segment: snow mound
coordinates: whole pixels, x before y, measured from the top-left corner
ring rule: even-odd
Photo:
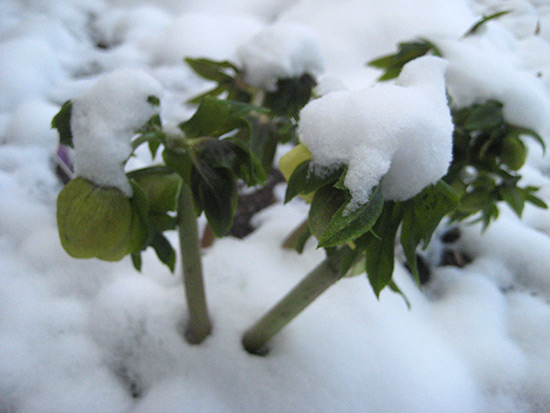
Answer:
[[[414,60],[407,64],[394,84],[380,84],[364,90],[335,92],[309,103],[301,112],[300,140],[310,149],[315,167],[319,170],[333,169],[344,164],[348,165],[348,171],[344,182],[352,196],[351,208],[367,202],[373,188],[380,182],[385,198],[389,200],[406,200],[445,175],[452,157],[452,137],[453,127],[446,99],[444,73],[447,63],[442,59],[430,55]]]
[[[438,48],[449,62],[446,76],[449,92],[453,99],[453,104],[457,107],[464,107],[491,99],[498,100],[504,104],[503,111],[504,117],[509,123],[531,129],[542,134],[548,125],[547,120],[550,110],[550,102],[544,88],[543,82],[530,73],[522,69],[517,61],[512,57],[511,50],[500,50],[495,47],[474,39],[466,41],[444,41],[436,42]]]
[[[237,52],[245,71],[245,80],[252,85],[270,91],[275,91],[277,79],[298,77],[306,73],[317,74],[322,71],[323,66],[320,46],[313,32],[302,26],[289,23],[278,23],[264,29],[249,42],[242,46]]]
[[[75,150],[75,174],[103,186],[118,188],[128,196],[133,193],[124,171],[123,165],[132,152],[131,138],[141,126],[157,112],[148,101],[148,97],[152,95],[159,97],[162,93],[162,86],[153,78],[144,72],[131,69],[124,69],[107,75],[101,79],[91,88],[73,101],[71,125]]]

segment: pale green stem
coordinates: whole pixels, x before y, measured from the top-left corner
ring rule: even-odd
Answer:
[[[244,347],[249,353],[263,355],[267,353],[266,343],[302,311],[333,284],[340,279],[340,275],[334,259],[327,258],[314,269],[254,325],[243,335],[242,343]]]
[[[183,267],[183,273],[184,287],[187,301],[189,316],[189,321],[185,332],[185,336],[188,342],[192,344],[197,344],[203,341],[210,333],[212,328],[207,308],[201,261],[197,220],[194,211],[193,199],[190,187],[184,182],[181,187],[178,203],[178,211],[177,220],[179,232],[181,255]]]
[[[309,224],[308,220],[306,218],[301,224],[292,231],[283,242],[282,247],[286,249],[295,249],[297,244],[299,240],[304,234],[308,230]]]

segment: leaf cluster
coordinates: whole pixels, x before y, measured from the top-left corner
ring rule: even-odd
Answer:
[[[453,211],[459,200],[457,193],[443,181],[424,189],[420,194],[409,200],[401,202],[386,201],[379,187],[373,190],[368,202],[360,206],[351,208],[351,195],[343,184],[346,172],[346,167],[338,168],[331,172],[319,175],[311,166],[311,160],[306,160],[296,167],[289,180],[285,199],[288,203],[296,195],[314,194],[308,217],[308,226],[297,246],[299,251],[309,236],[314,235],[318,240],[318,248],[325,248],[328,255],[337,257],[341,277],[355,271],[358,267],[367,272],[370,283],[377,297],[386,286],[397,292],[401,292],[392,278],[394,266],[394,252],[399,228],[401,232],[399,240],[404,250],[407,260],[416,279],[420,284],[416,260],[416,250],[419,245],[427,246],[435,229],[443,217]]]
[[[409,42],[403,42],[398,44],[398,51],[393,54],[386,55],[368,62],[368,65],[376,68],[383,69],[384,73],[377,79],[380,81],[387,81],[398,77],[404,65],[413,60],[429,53],[431,53],[436,56],[441,56],[440,52],[434,44],[424,38]]]
[[[185,61],[197,75],[205,79],[216,82],[216,87],[190,100],[190,103],[199,103],[205,97],[218,97],[224,94],[226,99],[246,103],[252,103],[258,94],[265,95],[262,106],[270,111],[271,115],[294,119],[298,119],[300,110],[311,98],[316,82],[312,75],[305,73],[299,77],[278,79],[275,91],[264,91],[247,83],[245,79],[246,72],[229,61],[216,61],[202,58],[198,59],[186,58]]]
[[[452,110],[453,122],[455,126],[453,138],[453,161],[444,180],[461,194],[461,203],[451,217],[456,220],[462,220],[475,214],[481,213],[481,220],[486,226],[499,215],[498,202],[505,201],[517,215],[521,216],[525,203],[529,202],[538,207],[546,208],[546,204],[534,194],[539,188],[531,186],[524,187],[518,186],[521,176],[518,171],[524,165],[527,154],[527,148],[523,139],[529,137],[535,140],[545,151],[545,142],[535,131],[510,124],[504,119],[502,103],[494,100],[489,100],[483,103],[475,104],[468,107]]]

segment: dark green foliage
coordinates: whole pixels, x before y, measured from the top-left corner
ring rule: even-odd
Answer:
[[[396,205],[392,202],[387,202],[379,218],[370,232],[366,234],[365,239],[366,271],[371,285],[376,296],[379,297],[381,291],[392,282],[392,278],[394,266],[395,240],[396,233],[402,218],[402,211],[400,206]]]
[[[314,173],[311,169],[311,160],[307,160],[296,167],[289,180],[288,183],[285,195],[285,204],[299,194],[306,195],[313,192],[322,187],[338,181],[343,172],[343,167],[321,175]]]
[[[51,127],[57,129],[60,137],[59,142],[60,144],[68,146],[73,147],[73,138],[71,128],[71,123],[70,123],[72,111],[72,103],[70,100],[65,102],[62,106],[60,110],[53,118],[51,123]]]
[[[276,91],[267,93],[263,105],[270,110],[274,115],[279,116],[298,119],[300,110],[308,103],[312,96],[313,88],[317,85],[315,80],[310,74],[305,74],[298,78],[291,78],[279,79],[277,83],[277,87]]]
[[[521,138],[530,137],[534,139],[545,149],[544,141],[535,131],[506,123],[504,118],[502,103],[492,100],[451,111],[455,127],[453,139],[453,162],[444,180],[461,194],[460,204],[452,215],[452,219],[461,220],[480,213],[480,219],[486,226],[499,215],[497,203],[504,200],[520,217],[526,201],[540,207],[546,207],[543,201],[534,195],[537,188],[529,186],[524,188],[517,185],[521,177],[517,171],[524,165],[527,149]]]
[[[235,101],[217,99],[210,97],[206,97],[201,100],[200,104],[194,115],[188,120],[179,124],[180,129],[184,132],[187,138],[214,137],[219,137],[236,129],[249,127],[247,116],[251,111],[261,111],[262,109],[251,105]]]
[[[416,253],[417,248],[421,243],[426,247],[429,243],[433,233],[444,216],[455,209],[459,202],[459,195],[443,181],[439,181],[437,184],[426,188],[419,194],[404,204],[400,241],[410,268],[413,275],[420,286],[420,279],[417,266]]]
[[[511,11],[501,11],[489,15],[487,16],[482,16],[482,18],[471,27],[464,35],[464,37],[470,36],[476,34],[480,28],[484,26],[487,22],[500,17],[507,14],[511,13]]]
[[[318,247],[326,249],[327,254],[338,262],[341,276],[345,276],[363,260],[369,280],[377,297],[386,286],[399,293],[399,288],[392,280],[395,244],[397,231],[401,228],[401,241],[408,263],[417,279],[419,278],[416,266],[416,250],[421,243],[426,247],[434,231],[442,219],[456,208],[459,198],[455,190],[442,181],[426,188],[412,199],[400,202],[385,201],[381,190],[377,186],[366,203],[350,208],[351,196],[344,184],[346,171],[344,167],[321,178],[310,171],[310,161],[305,161],[297,167],[290,177],[286,195],[288,200],[296,195],[314,193],[308,217],[309,226],[304,231],[297,246],[299,251],[311,233],[318,239]]]
[[[384,202],[381,190],[377,187],[367,203],[352,210],[349,210],[349,203],[346,203],[340,207],[332,217],[323,234],[319,241],[319,247],[334,247],[354,240],[368,232],[373,226],[382,212]]]
[[[369,62],[368,65],[374,67],[384,70],[384,74],[377,79],[383,81],[393,79],[398,77],[404,65],[412,60],[425,55],[431,53],[437,56],[441,55],[439,51],[435,45],[427,40],[423,39],[420,39],[415,41],[399,43],[398,46],[398,51],[394,54],[387,55]]]

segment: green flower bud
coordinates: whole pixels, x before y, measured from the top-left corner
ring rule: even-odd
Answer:
[[[152,167],[139,170],[128,173],[129,178],[134,180],[143,190],[147,197],[150,212],[157,213],[163,213],[176,210],[177,206],[177,198],[181,182],[181,178],[178,174],[167,168],[163,167]]]
[[[144,241],[146,236],[146,230],[137,213],[133,210],[129,199],[118,188],[106,188],[98,186],[84,178],[78,177],[65,186],[57,198],[57,219],[59,234],[62,246],[68,254],[75,258],[90,258],[95,257],[110,261],[118,261],[128,254],[138,249]]]
[[[527,156],[527,149],[522,141],[518,137],[512,136],[507,136],[502,142],[501,153],[500,155],[501,161],[511,169],[515,171],[519,170],[524,164]]]

